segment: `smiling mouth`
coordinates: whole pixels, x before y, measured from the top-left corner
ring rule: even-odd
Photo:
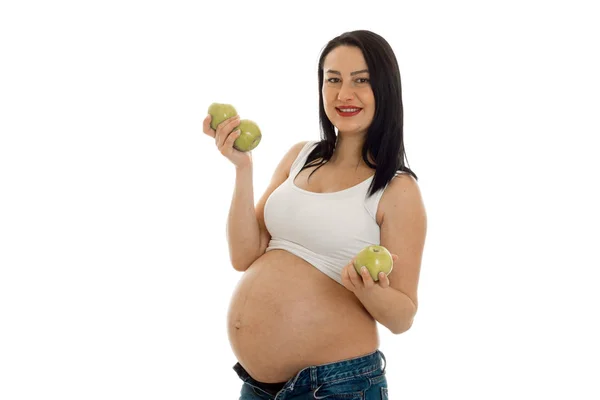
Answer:
[[[351,117],[356,115],[360,113],[362,110],[361,108],[337,108],[336,106],[336,111],[340,116],[347,117]]]

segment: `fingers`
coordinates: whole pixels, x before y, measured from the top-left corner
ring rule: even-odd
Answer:
[[[215,130],[214,130],[210,127],[210,123],[212,118],[210,114],[209,113],[205,119],[204,118],[203,125],[203,132],[209,136],[215,138]]]
[[[234,142],[240,135],[240,131],[239,129],[230,133],[224,143],[224,144],[220,149],[220,150],[223,155],[227,154],[232,151]]]
[[[349,274],[349,267],[347,266],[342,270],[342,274],[341,278],[343,286],[345,287],[349,290],[353,290],[353,285],[350,279]]]
[[[362,283],[362,278],[357,272],[355,268],[353,263],[352,262],[348,268],[348,271],[349,277],[353,285],[358,286]]]
[[[362,281],[365,287],[365,288],[369,288],[374,285],[374,281],[366,267],[361,267],[361,273]]]
[[[378,276],[379,280],[379,283],[382,288],[386,288],[389,287],[389,280],[387,276],[384,272],[380,272]]]
[[[353,260],[342,270],[342,284],[348,289],[356,293],[357,290],[368,289],[372,288],[376,285],[378,285],[382,288],[386,288],[390,287],[390,283],[388,277],[384,272],[380,272],[377,277],[379,281],[375,281],[366,267],[360,267],[360,272],[356,271]]]
[[[227,119],[217,126],[216,133],[216,138],[215,136],[217,146],[220,151],[223,146],[225,142],[228,138],[230,134],[234,129],[236,127],[240,124],[240,117],[238,116]]]

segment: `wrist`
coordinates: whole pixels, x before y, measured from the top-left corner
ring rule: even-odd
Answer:
[[[253,167],[251,162],[249,162],[249,163],[241,165],[235,165],[236,174],[237,173],[247,173],[252,171]]]

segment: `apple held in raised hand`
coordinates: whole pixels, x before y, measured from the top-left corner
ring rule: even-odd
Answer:
[[[234,141],[233,147],[238,150],[244,152],[250,151],[257,147],[261,140],[262,136],[261,132],[257,124],[253,121],[246,119],[240,120],[240,125],[236,129],[240,129],[240,136]]]
[[[210,125],[212,129],[216,130],[219,124],[227,119],[237,115],[237,111],[231,104],[217,103],[213,103],[208,107],[208,112],[211,116],[211,120]]]
[[[378,245],[369,245],[359,252],[355,258],[353,264],[355,269],[360,276],[361,272],[361,267],[365,266],[369,272],[374,281],[379,281],[379,272],[384,272],[387,276],[392,271],[393,265],[393,259],[391,254],[384,246]]]

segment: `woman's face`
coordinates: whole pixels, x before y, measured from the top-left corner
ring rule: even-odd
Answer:
[[[373,119],[375,111],[375,101],[373,92],[370,84],[368,68],[360,49],[353,46],[338,46],[329,53],[324,60],[323,69],[323,82],[322,93],[325,111],[327,116],[334,126],[338,128],[340,134],[352,133],[357,134],[365,134]]]

